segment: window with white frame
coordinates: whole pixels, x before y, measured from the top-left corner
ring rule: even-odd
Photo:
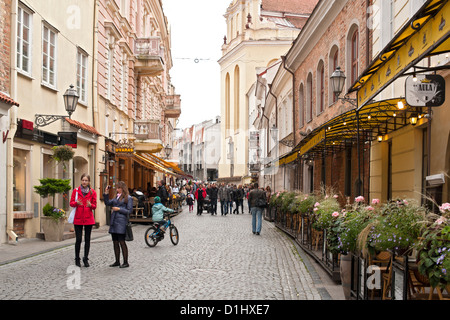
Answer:
[[[56,57],[57,41],[57,37],[56,32],[47,25],[44,24],[42,32],[43,32],[42,41],[42,83],[51,87],[56,87]]]
[[[31,74],[31,55],[32,23],[32,12],[27,9],[19,4],[18,8],[17,17],[17,68],[21,71],[27,74]]]
[[[79,96],[79,101],[82,103],[87,104],[87,76],[88,60],[88,56],[84,53],[78,50],[77,55],[77,92]]]

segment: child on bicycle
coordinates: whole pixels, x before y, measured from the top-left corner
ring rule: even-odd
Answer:
[[[166,207],[161,203],[161,200],[159,196],[154,197],[154,204],[152,207],[152,219],[154,223],[158,223],[162,232],[164,232],[164,223],[165,225],[164,214],[165,212],[172,213],[174,212],[174,210]]]

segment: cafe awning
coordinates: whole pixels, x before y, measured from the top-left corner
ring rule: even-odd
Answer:
[[[428,0],[370,64],[348,91],[350,92],[357,91],[357,100],[358,108],[362,108],[366,104],[370,103],[372,99],[390,84],[423,59],[435,55],[445,53],[450,51],[450,21],[446,20],[450,18],[450,2],[447,0]]]
[[[178,168],[172,165],[166,161],[150,153],[134,153],[134,156],[143,161],[144,161],[153,167],[155,170],[160,172],[166,174],[182,178],[183,177],[193,178],[191,177],[193,176],[188,175]]]
[[[418,108],[411,107],[407,105],[405,99],[390,99],[388,100],[378,101],[364,106],[359,110],[353,109],[338,116],[326,122],[314,130],[307,136],[293,149],[291,153],[280,159],[279,163],[288,163],[306,154],[313,158],[327,154],[331,154],[342,150],[356,142],[358,129],[361,137],[365,141],[371,141],[379,138],[385,140],[388,134],[409,124],[413,121],[423,117],[425,112]]]

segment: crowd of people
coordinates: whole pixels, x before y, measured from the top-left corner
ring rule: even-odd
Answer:
[[[180,185],[166,185],[165,180],[158,181],[158,187],[149,188],[145,191],[138,189],[130,190],[122,180],[118,183],[110,196],[110,186],[106,186],[103,195],[105,204],[111,208],[111,216],[109,232],[112,238],[115,260],[111,267],[128,268],[128,248],[125,241],[126,229],[129,217],[133,210],[133,197],[137,198],[140,208],[148,204],[147,199],[153,198],[154,202],[151,208],[146,208],[147,214],[152,215],[153,221],[162,222],[164,212],[174,212],[168,207],[175,194],[179,195],[184,205],[189,205],[189,212],[193,212],[195,202],[197,206],[197,215],[201,215],[204,210],[212,215],[217,215],[217,208],[219,204],[222,217],[228,214],[244,214],[244,199],[246,199],[248,210],[252,215],[252,230],[254,234],[260,235],[262,222],[262,213],[270,200],[271,192],[270,187],[260,188],[257,183],[240,185],[220,183],[219,187],[216,183],[195,182],[183,180]],[[89,267],[89,260],[90,242],[92,227],[95,223],[93,211],[96,209],[97,197],[95,190],[90,188],[90,175],[82,174],[80,185],[71,192],[70,205],[74,210],[74,217],[73,222],[76,236],[75,251],[75,265],[81,268],[81,259],[80,255],[83,230],[85,238],[84,255],[82,260],[85,267]],[[120,263],[120,253],[122,253],[123,263]]]

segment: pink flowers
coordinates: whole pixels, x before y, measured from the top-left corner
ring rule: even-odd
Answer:
[[[336,218],[339,217],[339,213],[335,211],[335,212],[332,213],[332,217]]]
[[[359,196],[355,198],[355,201],[359,203],[361,203],[365,201],[364,197],[363,196]]]
[[[441,218],[437,219],[435,223],[438,225],[441,225],[444,221],[445,223],[447,219],[444,217],[439,217]]]
[[[450,203],[443,203],[442,206],[439,207],[441,213],[450,212]]]
[[[380,202],[380,200],[378,199],[372,199],[372,204],[375,205],[379,204]]]

